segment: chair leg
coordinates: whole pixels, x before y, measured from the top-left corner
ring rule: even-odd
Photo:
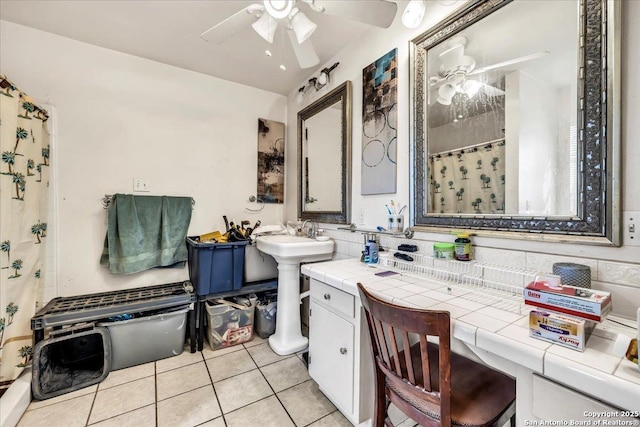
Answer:
[[[516,427],[516,415],[514,414],[510,419],[510,427]]]
[[[375,397],[375,412],[374,427],[384,427],[386,423],[385,421],[386,417],[387,409],[387,405],[385,389],[385,380],[384,375],[376,366]]]

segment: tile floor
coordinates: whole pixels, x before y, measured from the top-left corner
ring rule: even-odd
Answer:
[[[352,426],[348,421],[320,391],[317,385],[310,377],[300,355],[280,356],[273,352],[266,341],[256,336],[249,343],[214,352],[205,344],[204,351],[191,354],[187,349],[178,356],[112,372],[99,384],[43,401],[32,401],[19,423],[18,427],[86,426],[143,427],[147,426],[170,427],[184,426],[231,427],[237,426],[248,427],[255,426],[264,427],[311,426],[315,427]]]

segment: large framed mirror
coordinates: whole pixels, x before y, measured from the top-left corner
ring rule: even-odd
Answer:
[[[321,222],[344,224],[350,223],[351,185],[351,133],[352,119],[351,82],[347,81],[298,113],[297,127],[298,133],[298,182],[299,190],[298,217]]]
[[[412,193],[411,220],[416,229],[456,229],[479,230],[478,234],[582,243],[619,245],[620,184],[619,99],[620,2],[613,0],[472,0],[436,27],[410,42],[411,84]]]

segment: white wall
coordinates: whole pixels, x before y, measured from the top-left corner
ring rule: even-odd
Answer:
[[[505,128],[505,114],[497,109],[488,112],[465,118],[457,122],[451,122],[437,127],[429,128],[429,145],[428,147],[430,155],[493,141],[504,137],[503,129]]]
[[[57,123],[55,162],[58,178],[58,294],[62,296],[104,291],[184,280],[188,278],[187,268],[154,270],[128,276],[113,276],[98,264],[106,229],[106,211],[102,208],[101,199],[106,194],[131,193],[133,177],[150,179],[151,195],[192,196],[196,202],[189,233],[198,234],[224,228],[223,213],[234,219],[261,220],[265,224],[283,220],[283,205],[267,205],[260,213],[250,213],[243,208],[256,206],[247,202],[249,196],[256,193],[258,117],[286,122],[286,100],[283,96],[86,44],[11,23],[1,21],[1,63],[3,72],[30,95],[55,106]],[[288,160],[296,158],[294,151],[287,154]]]
[[[518,102],[519,116],[518,138],[519,152],[519,177],[528,179],[519,179],[518,206],[517,214],[544,216],[557,214],[555,207],[555,189],[559,184],[556,177],[557,161],[556,157],[557,135],[557,105],[554,101],[557,95],[553,87],[544,82],[540,81],[524,72],[519,72],[519,96],[528,102]]]
[[[449,8],[436,1],[428,2],[425,20],[419,28],[411,31],[402,27],[399,13],[391,27],[387,30],[373,29],[347,45],[345,49],[325,63],[318,66],[315,72],[327,65],[339,61],[341,65],[333,71],[331,83],[312,100],[300,105],[295,102],[296,90],[289,93],[288,123],[295,123],[297,111],[346,80],[353,81],[353,115],[352,222],[370,229],[386,223],[385,203],[392,199],[404,204],[409,199],[409,125],[409,41],[424,32],[454,11],[454,7],[461,5],[461,0]],[[396,194],[369,196],[360,196],[361,142],[362,69],[388,51],[398,47],[398,185]],[[640,191],[637,186],[640,181],[640,169],[636,164],[640,156],[640,123],[635,118],[640,115],[640,80],[635,78],[640,62],[640,27],[634,23],[632,17],[640,16],[640,1],[624,1],[622,5],[622,106],[620,110],[622,122],[622,163],[623,173],[621,206],[624,211],[640,211]],[[580,257],[612,261],[608,267],[612,272],[619,266],[623,271],[615,274],[621,277],[631,271],[632,277],[618,283],[640,287],[640,247],[624,246],[619,248],[585,245],[546,243],[541,235],[536,237],[541,241],[503,239],[491,237],[474,237],[474,243],[477,247],[506,249],[518,251],[517,257],[525,251],[540,254]],[[450,240],[450,235],[433,233],[416,233],[414,240]],[[286,203],[286,215],[289,220],[296,217],[296,202],[294,198],[289,198]],[[296,151],[296,136],[294,127],[290,126],[288,133],[288,149],[291,154]],[[296,173],[295,165],[289,163],[287,167],[288,177]],[[289,192],[297,184],[291,179],[286,181]],[[328,230],[331,225],[323,225]],[[635,270],[628,270],[629,266]]]
[[[341,108],[329,107],[303,122],[307,130],[302,134],[307,136],[306,150],[310,159],[308,165],[309,171],[309,192],[308,197],[318,199],[314,202],[309,204],[304,209],[309,212],[328,211],[340,211],[342,204],[342,200],[339,196],[342,188],[342,159],[341,130],[342,112]]]

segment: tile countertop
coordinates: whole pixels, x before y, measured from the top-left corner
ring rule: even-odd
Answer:
[[[301,265],[301,273],[358,297],[357,282],[362,283],[368,290],[376,292],[383,299],[404,306],[447,311],[451,312],[452,336],[468,345],[482,349],[523,366],[548,378],[626,410],[638,410],[640,406],[640,369],[624,357],[630,339],[636,336],[636,330],[612,321],[616,319],[631,326],[632,322],[610,316],[596,327],[588,341],[584,353],[555,344],[529,337],[528,313],[533,307],[515,303],[518,314],[491,306],[476,293],[472,293],[451,283],[434,279],[413,277],[404,273],[381,278],[374,274],[387,269],[383,267],[368,266],[355,259]]]

